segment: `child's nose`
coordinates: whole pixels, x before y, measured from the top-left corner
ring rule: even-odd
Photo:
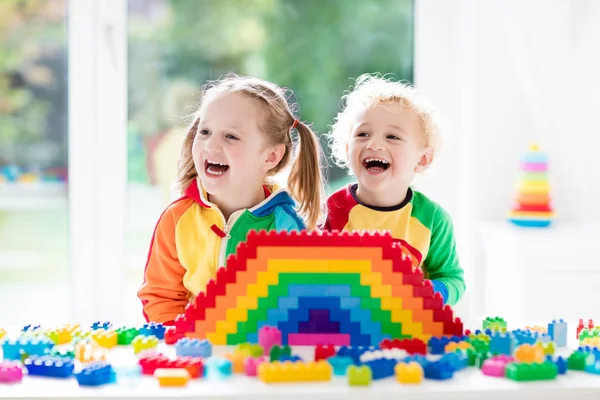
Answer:
[[[384,150],[384,146],[382,141],[379,138],[375,137],[371,137],[367,144],[367,148],[370,150],[379,151]]]
[[[215,136],[217,135],[212,135],[206,140],[205,145],[205,150],[211,152],[219,152],[223,149],[222,148],[219,138]]]

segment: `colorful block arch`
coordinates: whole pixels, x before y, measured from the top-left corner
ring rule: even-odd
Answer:
[[[247,239],[227,261],[226,267],[219,270],[215,279],[210,281],[205,292],[199,294],[176,319],[173,337],[208,338],[214,345],[229,345],[257,341],[258,330],[265,325],[277,326],[282,332],[282,342],[294,345],[311,344],[361,345],[378,345],[382,339],[418,338],[427,341],[431,336],[462,335],[463,327],[459,318],[454,318],[451,306],[444,306],[441,296],[434,293],[430,282],[424,280],[421,270],[413,268],[411,261],[404,256],[400,247],[388,233],[362,233],[250,232]]]

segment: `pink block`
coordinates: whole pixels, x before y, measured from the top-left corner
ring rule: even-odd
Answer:
[[[259,365],[265,362],[268,362],[269,360],[266,356],[262,356],[262,357],[255,358],[247,357],[244,363],[245,375],[248,376],[257,376],[257,372],[258,368]]]
[[[499,355],[488,359],[483,362],[482,369],[482,373],[487,376],[500,377],[504,377],[506,373],[506,365],[514,361],[513,357],[506,355]]]
[[[346,346],[350,345],[350,334],[304,334],[296,333],[294,334],[288,334],[288,341],[289,345],[329,345]]]
[[[1,363],[0,364],[0,383],[14,383],[21,382],[23,377],[23,371],[21,366],[19,363],[6,361]]]
[[[258,330],[258,341],[264,350],[264,354],[269,354],[272,347],[275,345],[282,346],[282,334],[280,330],[276,327],[270,326],[264,326]]]
[[[310,345],[312,344],[310,338],[311,334],[303,334],[297,333],[299,334],[289,334],[288,337],[288,344],[291,346],[305,346]]]
[[[548,165],[544,163],[521,163],[521,170],[525,172],[544,172],[548,170]]]

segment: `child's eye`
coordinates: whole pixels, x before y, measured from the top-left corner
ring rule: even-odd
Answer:
[[[239,140],[239,138],[231,134],[226,134],[225,138],[226,137],[228,139],[235,140]]]
[[[358,137],[368,137],[369,135],[368,133],[364,132],[359,132],[355,135]]]
[[[401,138],[395,135],[389,134],[391,135],[387,135],[387,139],[398,140],[402,140]]]
[[[199,131],[199,134],[202,135],[210,135],[210,131],[206,130],[207,129],[203,129]]]

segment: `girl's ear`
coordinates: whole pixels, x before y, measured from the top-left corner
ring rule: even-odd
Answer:
[[[419,159],[417,166],[415,168],[415,172],[418,173],[424,172],[430,165],[433,160],[434,154],[434,149],[431,147],[426,147],[425,150]]]
[[[286,148],[284,144],[273,145],[268,147],[265,151],[265,156],[263,164],[263,171],[267,172],[276,167],[279,163],[285,154]]]

